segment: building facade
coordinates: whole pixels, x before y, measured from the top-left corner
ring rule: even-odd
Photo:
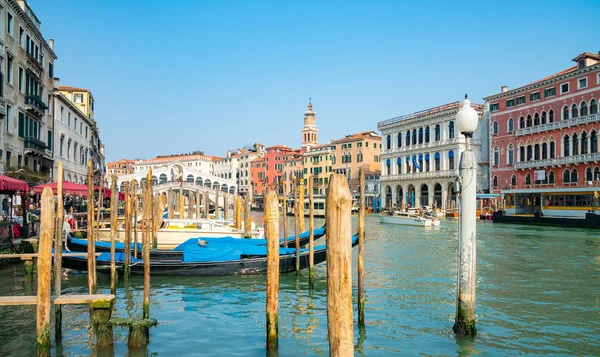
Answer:
[[[82,184],[86,183],[87,171],[87,163],[90,158],[91,152],[91,129],[94,125],[82,111],[69,99],[64,94],[57,90],[53,93],[54,127],[54,172],[53,179],[58,180],[57,171],[58,161],[63,162],[63,179],[66,181]]]
[[[0,117],[3,121],[0,133],[0,155],[3,168],[5,172],[25,167],[44,176],[52,177],[53,161],[53,144],[54,132],[51,102],[53,90],[54,62],[57,58],[53,50],[53,39],[48,45],[40,30],[40,22],[25,0],[7,0],[0,3],[0,69]]]
[[[107,163],[107,175],[108,175],[107,179],[109,179],[112,175],[119,176],[131,174],[134,172],[133,166],[136,160],[122,159],[121,160]]]
[[[78,127],[74,129],[85,135],[89,143],[89,155],[86,161],[91,160],[94,170],[94,182],[97,186],[101,178],[105,177],[104,173],[105,165],[104,146],[100,137],[100,132],[94,117],[94,98],[90,90],[83,88],[68,86],[58,86],[58,91],[72,103],[85,117],[88,124],[87,126],[81,119],[73,124]],[[70,118],[66,118],[67,124]]]
[[[347,178],[352,194],[356,196],[359,192],[359,168],[363,168],[367,175],[376,171],[380,171],[381,137],[375,131],[367,131],[344,137],[340,139],[331,141],[332,151],[333,151],[332,166],[333,173],[344,174]]]
[[[461,102],[454,102],[449,104],[394,118],[378,123],[378,128],[382,131],[381,170],[381,181],[382,199],[384,207],[410,207],[433,206],[443,209],[456,208],[456,194],[454,190],[454,183],[457,177],[460,155],[465,149],[465,137],[457,131],[455,119]],[[484,190],[483,178],[487,176],[487,154],[481,155],[482,140],[488,140],[485,126],[479,125],[471,141],[473,150],[478,163],[477,188],[479,192]],[[483,105],[471,104],[481,117],[483,116]]]
[[[215,161],[214,170],[214,175],[218,177],[236,181],[240,194],[244,194],[251,191],[250,164],[252,161],[264,155],[264,145],[256,143],[249,147],[239,148],[233,151],[228,151],[226,157]]]
[[[333,172],[333,148],[331,144],[326,144],[324,145],[311,146],[308,150],[303,153],[303,175],[306,180],[313,180],[313,194],[318,195],[326,195],[330,177]]]
[[[583,53],[573,59],[577,65],[524,86],[511,90],[503,86],[500,93],[484,98],[489,104],[491,117],[490,133],[491,137],[490,154],[492,167],[490,181],[493,192],[551,187],[582,187],[600,184],[600,154],[598,150],[598,130],[600,130],[600,116],[598,112],[598,103],[600,99],[600,54]]]

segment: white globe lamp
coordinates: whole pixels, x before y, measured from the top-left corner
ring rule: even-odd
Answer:
[[[469,104],[471,103],[468,99],[466,94],[465,99],[462,104],[456,116],[457,126],[459,131],[466,137],[470,138],[477,127],[478,123],[478,115],[474,108]]]

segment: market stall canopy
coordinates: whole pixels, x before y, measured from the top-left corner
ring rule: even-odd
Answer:
[[[20,191],[24,193],[28,192],[29,188],[27,182],[19,180],[11,177],[0,175],[0,193],[13,193],[17,191]]]
[[[63,181],[63,194],[68,193],[72,195],[79,195],[83,197],[87,197],[87,186],[82,184],[76,184],[71,182]],[[50,187],[55,195],[57,192],[57,181],[52,183],[39,185],[32,188],[36,194],[41,194],[45,187]],[[104,187],[104,198],[109,198],[111,193],[110,189]],[[94,190],[99,192],[100,188],[95,185]]]

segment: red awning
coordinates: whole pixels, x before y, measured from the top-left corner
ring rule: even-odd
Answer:
[[[0,175],[0,192],[13,192],[20,191],[24,193],[28,192],[29,188],[27,182],[23,181],[13,178],[6,176]]]
[[[71,182],[63,181],[63,195],[68,193],[72,195],[79,195],[83,197],[87,197],[87,185],[81,184],[76,184]],[[45,187],[50,187],[55,195],[57,192],[57,182],[52,182],[54,183],[39,185],[32,188],[36,194],[41,194]],[[111,198],[111,190],[107,188],[103,188],[104,198]],[[124,194],[119,193],[119,200],[124,200]],[[94,189],[95,191],[99,191],[101,187],[95,186]]]

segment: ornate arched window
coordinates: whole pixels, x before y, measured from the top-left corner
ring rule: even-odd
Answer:
[[[495,121],[493,123],[493,135],[498,135],[499,128],[498,127],[498,123],[499,122]]]
[[[578,173],[577,169],[573,168],[571,171],[571,178],[570,182],[573,183],[577,183],[578,181]]]
[[[585,173],[586,181],[593,181],[593,173],[591,168],[589,166],[586,170],[586,175]]]
[[[511,186],[515,186],[516,188],[517,184],[517,179],[516,175],[513,174],[511,177]]]
[[[402,160],[399,156],[397,159],[397,174],[402,174]]]
[[[387,159],[386,162],[386,175],[390,175],[391,173],[391,163],[390,159]]]
[[[553,171],[550,171],[548,174],[548,183],[550,184],[554,184],[555,182],[555,175]]]
[[[430,141],[430,127],[428,126],[426,126],[425,131],[425,143],[429,143]]]
[[[423,133],[423,128],[419,128],[418,135],[418,143],[421,144],[423,143],[423,138],[424,140]]]
[[[526,127],[525,122],[524,116],[523,118],[522,115],[519,119],[519,129],[522,129]]]
[[[590,103],[590,114],[596,114],[598,112],[598,108],[597,101],[594,99],[592,99]]]
[[[547,114],[544,110],[541,115],[541,123],[542,125],[547,123]]]
[[[434,155],[434,167],[435,171],[439,171],[440,169],[440,156],[439,152],[436,152]]]
[[[452,150],[450,150],[448,154],[449,164],[449,169],[452,170],[453,170],[455,165],[454,164],[454,151]]]
[[[570,137],[567,135],[565,135],[563,139],[563,157],[570,156]]]
[[[587,104],[584,100],[580,105],[580,115],[583,116],[587,116],[588,114],[588,109]]]
[[[574,118],[578,117],[579,116],[578,113],[578,108],[576,104],[574,102],[571,108],[571,117]]]
[[[514,148],[512,143],[510,144],[509,144],[507,152],[507,164],[509,165],[513,165],[514,161]]]
[[[555,156],[555,143],[552,138],[552,141],[550,141],[549,148],[549,158],[554,158]]]
[[[567,169],[566,168],[563,172],[563,183],[570,183],[570,171]]]
[[[540,158],[540,147],[539,143],[535,143],[537,144],[534,144],[534,160],[539,160]]]
[[[574,155],[578,155],[579,153],[579,141],[577,133],[573,133],[572,136],[572,154]]]
[[[543,159],[547,159],[547,143],[545,142],[543,142],[541,146],[541,158]]]
[[[411,137],[410,130],[407,130],[406,135],[405,145],[408,146],[411,144],[410,139]]]
[[[527,173],[525,177],[525,185],[531,185],[531,177],[530,173]]]
[[[549,110],[548,118],[548,122],[550,123],[554,122],[554,112],[551,108],[551,110]]]
[[[493,187],[496,188],[498,187],[498,178],[499,177],[495,176],[493,178]]]
[[[536,112],[534,115],[534,126],[540,125],[540,118],[538,113]]]
[[[565,105],[563,109],[563,118],[561,119],[565,120],[569,119],[569,110],[568,106]]]
[[[597,134],[596,130],[592,130],[590,134],[590,153],[597,153],[598,151],[598,141]]]
[[[389,135],[387,135],[386,142],[386,149],[389,150],[391,149],[391,136]]]
[[[584,130],[581,134],[581,138],[580,149],[581,154],[587,154],[588,152],[588,141],[587,134]]]
[[[435,141],[440,141],[441,139],[440,125],[438,125],[440,124],[436,125],[435,130]]]
[[[452,121],[450,121],[448,127],[449,132],[448,133],[448,137],[449,139],[453,139],[455,137],[454,128],[454,122]]]
[[[499,150],[498,146],[495,146],[494,149],[493,165],[495,166],[499,166]]]
[[[514,123],[513,118],[509,118],[508,121],[508,133],[512,133],[514,130]]]
[[[412,134],[412,144],[415,145],[417,144],[417,133],[416,129],[413,129]]]
[[[527,115],[526,123],[527,127],[531,127],[532,125],[532,119],[531,115]]]
[[[402,147],[402,134],[399,132],[397,135],[397,147],[400,148]]]

